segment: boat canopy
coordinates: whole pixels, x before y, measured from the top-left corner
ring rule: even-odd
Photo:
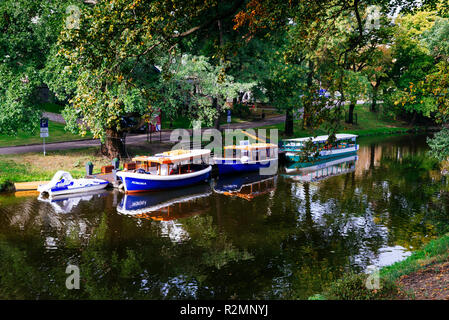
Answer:
[[[134,161],[144,162],[148,162],[160,164],[173,164],[181,162],[188,160],[192,161],[194,159],[205,157],[209,157],[211,151],[208,149],[200,149],[184,150],[180,149],[178,150],[174,150],[157,154],[153,156],[139,156],[132,159]]]
[[[312,142],[316,143],[317,142],[326,142],[330,136],[326,135],[321,135],[323,136],[318,136],[314,138],[311,137],[299,138],[289,139],[285,139],[282,141],[301,142],[305,142],[311,139],[312,138]],[[351,134],[336,134],[336,141],[347,140],[355,140],[357,137],[357,135]]]
[[[242,145],[235,145],[225,146],[224,149],[228,149],[245,150],[266,149],[277,148],[278,146],[274,144],[266,143],[252,143],[254,144]]]
[[[70,173],[62,170],[58,170],[55,174],[49,183],[41,185],[38,187],[38,191],[42,193],[43,192],[48,192],[53,188],[57,187],[59,188],[68,186],[72,184],[73,183],[73,179]]]

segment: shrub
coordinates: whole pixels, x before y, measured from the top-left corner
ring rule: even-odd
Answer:
[[[238,103],[233,106],[232,113],[236,116],[240,117],[241,118],[246,118],[250,116],[251,115],[251,111],[248,105],[244,104],[240,104]]]
[[[427,141],[430,148],[429,154],[434,157],[440,161],[443,161],[449,159],[449,129],[447,128],[443,128],[443,129],[435,134],[433,138],[428,138]]]
[[[324,296],[329,299],[336,300],[370,300],[393,299],[398,292],[398,289],[394,282],[380,278],[380,289],[375,290],[366,288],[366,281],[369,274],[359,274],[351,273],[344,277],[334,282],[326,289],[324,291]]]
[[[8,181],[1,181],[0,179],[0,192],[11,192],[15,191],[15,187],[13,182],[12,184],[12,182],[7,180]]]

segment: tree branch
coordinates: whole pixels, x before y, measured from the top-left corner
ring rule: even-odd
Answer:
[[[211,25],[217,21],[228,17],[229,16],[235,13],[235,12],[244,2],[243,0],[239,0],[234,3],[234,4],[230,9],[208,21],[200,25],[193,27],[188,30],[184,31],[184,32],[172,35],[172,38],[182,38],[187,36],[199,30],[207,27]]]

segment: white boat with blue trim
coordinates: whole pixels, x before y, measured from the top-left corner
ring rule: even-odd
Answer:
[[[284,139],[281,144],[280,151],[284,153],[287,160],[293,162],[305,163],[303,164],[307,167],[310,163],[325,162],[333,158],[345,157],[356,154],[359,147],[356,143],[357,135],[351,134],[335,134],[335,141],[332,145],[328,143],[329,136],[325,135],[314,137],[310,137],[290,139]],[[312,143],[312,152],[318,154],[315,156],[308,156],[306,159],[304,155],[304,150],[307,143]]]
[[[122,171],[117,172],[117,177],[122,181],[126,193],[133,193],[171,189],[187,186],[203,182],[209,180],[212,167],[209,164],[210,150],[206,149],[193,149],[191,150],[174,150],[157,154],[153,156],[144,156],[136,157],[132,159],[137,165],[136,170]]]
[[[38,186],[37,190],[42,194],[47,194],[50,196],[62,195],[66,194],[81,193],[94,191],[103,189],[108,186],[109,182],[101,179],[88,179],[84,178],[78,179],[73,179],[70,173],[65,171],[60,170],[54,175],[52,179],[49,183]]]

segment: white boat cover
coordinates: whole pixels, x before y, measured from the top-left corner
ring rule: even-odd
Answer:
[[[51,189],[55,187],[63,187],[69,185],[73,182],[73,178],[70,173],[62,170],[58,170],[55,174],[52,179],[48,184],[38,186],[38,190],[39,192],[43,192],[47,191],[47,192]]]

